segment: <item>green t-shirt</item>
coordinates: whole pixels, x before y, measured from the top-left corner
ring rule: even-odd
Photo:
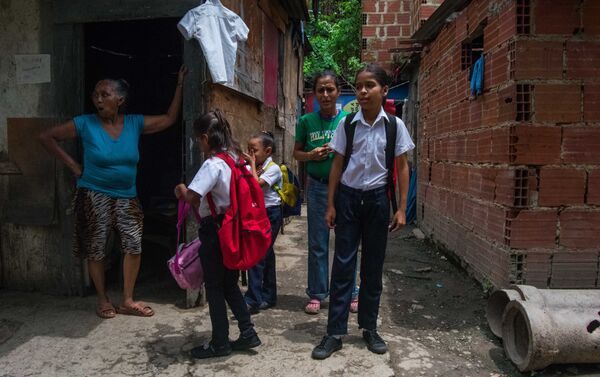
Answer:
[[[296,126],[296,132],[295,141],[304,144],[304,151],[310,151],[327,143],[329,143],[339,122],[347,113],[340,110],[336,117],[329,120],[321,118],[319,112],[313,112],[302,116]],[[322,179],[328,179],[333,159],[333,153],[331,153],[327,159],[320,161],[307,161],[307,170],[308,174],[314,177]]]

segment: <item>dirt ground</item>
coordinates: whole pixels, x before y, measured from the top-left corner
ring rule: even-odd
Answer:
[[[167,274],[141,276],[138,286],[138,296],[152,305],[157,314],[151,318],[139,318],[120,315],[110,320],[102,320],[93,315],[94,297],[55,297],[0,289],[0,376],[312,376],[445,376],[449,377],[552,376],[600,376],[600,365],[576,365],[552,366],[538,372],[522,374],[505,358],[501,343],[488,329],[484,315],[486,296],[480,285],[426,241],[415,238],[411,227],[391,235],[386,259],[379,331],[388,344],[390,352],[384,355],[371,354],[365,347],[356,324],[356,317],[352,314],[343,349],[324,361],[311,360],[310,353],[325,332],[327,303],[317,316],[308,316],[301,311],[306,299],[304,293],[306,278],[306,218],[293,219],[276,243],[279,291],[278,306],[252,316],[264,345],[255,350],[212,360],[192,360],[188,350],[210,337],[210,323],[206,306],[183,310],[179,305],[184,296]],[[231,337],[237,337],[237,328],[231,323]],[[110,296],[117,300],[119,293],[113,290]]]

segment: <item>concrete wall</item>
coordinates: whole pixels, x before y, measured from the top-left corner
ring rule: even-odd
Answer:
[[[443,26],[438,36],[425,48],[420,66],[419,183],[418,193],[420,226],[433,239],[453,251],[480,278],[501,287],[516,282],[555,288],[571,287],[586,288],[600,287],[599,262],[600,245],[597,235],[600,231],[600,30],[597,21],[600,17],[600,5],[595,0],[519,1],[473,0],[458,16],[456,20]],[[478,28],[483,31],[485,63],[484,94],[475,98],[469,94],[469,67],[460,67],[464,45]]]
[[[18,117],[25,117],[46,116],[43,103],[47,98],[43,95],[48,93],[47,89],[51,84],[16,84],[15,54],[51,54],[46,45],[43,48],[40,34],[42,28],[41,19],[42,5],[39,0],[0,0],[0,51],[3,51],[0,55],[0,151],[7,151],[6,138],[7,118]]]

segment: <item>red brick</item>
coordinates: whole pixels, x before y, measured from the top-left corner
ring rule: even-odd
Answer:
[[[368,16],[367,21],[368,25],[372,26],[376,26],[382,24],[382,16],[381,14],[373,13],[369,13]]]
[[[382,15],[382,24],[385,25],[392,25],[396,23],[396,14],[394,13],[386,13]]]
[[[368,25],[366,25],[362,27],[362,36],[365,37],[372,37],[376,36],[376,31],[377,27]]]
[[[410,15],[407,13],[398,13],[396,17],[396,22],[397,24],[406,25],[410,24]]]
[[[379,2],[376,0],[366,0],[361,2],[362,6],[362,11],[365,12],[377,12],[376,5]]]
[[[399,13],[401,10],[402,5],[402,1],[398,0],[394,0],[392,1],[388,1],[387,12],[395,13]]]
[[[596,127],[592,128],[588,127],[565,127],[563,131],[563,149],[562,158],[565,163],[594,164],[600,164],[600,128]]]
[[[539,194],[538,200],[540,206],[580,205],[584,203],[586,171],[580,170],[568,169],[560,168],[542,168],[540,173]]]
[[[499,103],[499,109],[498,120],[499,122],[510,121],[516,121],[516,87],[517,86],[513,85],[500,90],[497,93],[497,99]]]
[[[534,89],[535,103],[535,119],[539,122],[546,122],[563,123],[578,122],[582,120],[581,105],[581,85],[557,84],[555,85],[536,85]]]
[[[556,42],[550,42],[526,40],[518,40],[516,43],[516,52],[514,68],[514,80],[539,79],[561,79],[563,71],[563,43],[558,41]]]
[[[401,32],[401,27],[398,25],[395,25],[391,26],[387,26],[386,29],[386,35],[388,36],[395,37],[399,37]]]
[[[568,248],[585,249],[598,248],[600,245],[600,239],[598,235],[600,234],[600,211],[591,211],[571,209],[567,209],[560,213],[560,245]]]
[[[510,232],[509,245],[512,248],[522,249],[533,248],[549,248],[555,245],[556,232],[558,216],[555,211],[524,211],[518,213],[516,217],[509,221]]]
[[[524,273],[524,284],[531,285],[540,288],[547,288],[551,273],[552,250],[528,250],[525,258]]]
[[[586,252],[561,251],[554,254],[552,260],[552,270],[550,284],[550,288],[595,288],[598,271],[598,251]]]
[[[514,145],[514,153],[511,157],[513,164],[526,164],[539,165],[556,163],[560,162],[561,144],[561,129],[558,127],[543,127],[518,125],[514,127],[513,133],[515,138]]]
[[[600,205],[600,169],[596,169],[589,171],[588,176],[587,201],[587,204],[592,205]]]
[[[581,11],[584,31],[586,35],[596,35],[600,34],[600,22],[597,21],[600,19],[600,3],[596,0],[587,0],[583,2],[582,13]]]
[[[502,169],[496,174],[494,183],[495,185],[495,195],[494,202],[500,204],[508,206],[514,206],[515,179],[515,170]]]
[[[580,16],[578,10],[579,2],[571,0],[553,0],[551,1],[537,1],[534,8],[534,17],[531,18],[535,21],[535,34],[563,34],[572,35],[574,31],[580,27]]]
[[[567,41],[566,45],[567,71],[567,78],[572,79],[580,79],[588,81],[600,81],[600,42],[582,41]]]
[[[600,122],[600,85],[589,85],[585,84],[584,87],[584,98],[583,102],[584,112],[583,119],[587,122]],[[597,63],[600,64],[600,61]]]

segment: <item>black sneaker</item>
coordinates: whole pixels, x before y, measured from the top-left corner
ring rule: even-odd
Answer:
[[[202,359],[226,356],[232,353],[232,348],[228,342],[226,345],[216,347],[212,345],[214,344],[210,343],[208,345],[204,345],[193,348],[190,353],[193,358]]]
[[[260,309],[257,307],[248,305],[248,311],[250,315],[254,315],[259,313]]]
[[[363,330],[363,338],[367,344],[367,348],[372,352],[378,354],[383,354],[387,352],[387,346],[383,339],[379,335],[376,330]]]
[[[312,358],[315,359],[320,360],[328,358],[332,354],[342,348],[342,340],[336,338],[332,336],[327,335],[322,338],[321,343],[314,348],[312,352]]]
[[[248,337],[244,337],[240,336],[237,340],[230,342],[231,349],[237,351],[244,351],[253,348],[257,347],[262,344],[260,339],[256,333],[254,334]]]

